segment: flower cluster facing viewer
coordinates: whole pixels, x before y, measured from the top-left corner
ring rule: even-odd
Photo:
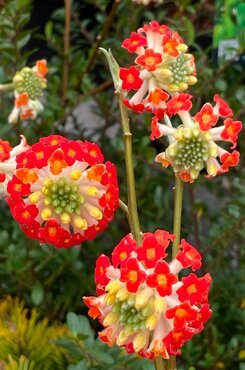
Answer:
[[[3,170],[2,178],[8,202],[12,215],[20,225],[22,229],[29,237],[37,239],[42,243],[49,243],[59,248],[65,248],[80,244],[87,239],[93,239],[95,235],[104,230],[111,219],[118,205],[118,190],[116,170],[114,165],[110,162],[103,163],[103,155],[96,143],[68,140],[60,135],[53,135],[39,139],[41,140],[28,148],[24,140],[22,144],[11,151],[8,142],[0,143],[5,150],[7,159],[0,164],[0,171]],[[6,173],[11,175],[6,185]]]
[[[103,254],[97,259],[95,271],[95,279],[98,297],[84,297],[85,304],[90,308],[89,315],[98,319],[105,329],[99,333],[100,339],[110,345],[116,344],[126,349],[129,354],[134,352],[151,360],[160,355],[167,360],[170,355],[177,355],[181,353],[181,347],[196,334],[203,330],[204,324],[211,316],[211,312],[208,302],[208,292],[211,281],[210,275],[206,274],[202,277],[198,278],[194,272],[185,277],[178,279],[178,273],[183,269],[190,267],[194,271],[201,267],[201,256],[195,248],[182,239],[175,259],[168,264],[165,260],[167,255],[166,251],[170,242],[174,240],[174,235],[164,230],[158,230],[154,233],[144,233],[142,242],[137,248],[136,243],[131,234],[126,235],[113,250],[111,260]]]

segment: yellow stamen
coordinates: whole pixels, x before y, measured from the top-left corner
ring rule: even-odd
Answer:
[[[81,171],[77,169],[78,170],[74,170],[69,174],[71,175],[69,175],[71,179],[75,181],[79,180],[82,175],[82,172]]]
[[[69,214],[67,213],[62,213],[60,217],[61,219],[62,224],[69,224],[71,220],[71,218]]]
[[[154,314],[150,316],[149,316],[146,321],[146,328],[150,330],[154,330],[157,324],[158,320],[156,315]]]
[[[91,196],[96,196],[100,193],[99,192],[98,188],[94,186],[91,186],[87,188],[86,193]]]
[[[31,194],[30,194],[28,198],[29,198],[30,202],[35,204],[36,203],[40,200],[41,194],[39,192],[35,192]]]
[[[115,324],[117,322],[119,317],[117,313],[113,312],[108,313],[105,317],[104,322],[103,320],[103,324],[105,327]]]
[[[135,337],[133,341],[133,345],[135,352],[139,352],[145,345],[148,339],[147,335],[145,333],[141,332],[139,333],[135,336]]]
[[[84,219],[80,217],[76,217],[74,220],[74,223],[75,227],[76,227],[82,230],[87,230],[88,226],[87,221]]]
[[[91,216],[96,219],[99,220],[101,220],[103,218],[103,214],[102,214],[101,210],[95,207],[91,207],[89,210],[89,212],[90,216]]]
[[[51,209],[47,208],[44,208],[41,213],[41,216],[43,220],[47,220],[51,218],[52,217],[52,213]]]

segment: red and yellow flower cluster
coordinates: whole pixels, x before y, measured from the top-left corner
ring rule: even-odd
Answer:
[[[172,166],[176,175],[188,182],[193,182],[199,175],[200,171],[206,168],[208,177],[212,177],[228,171],[229,167],[238,165],[239,159],[239,152],[235,150],[238,134],[242,128],[241,122],[232,119],[233,113],[228,104],[217,94],[213,97],[215,104],[206,103],[196,115],[192,117],[189,112],[192,107],[191,95],[183,92],[192,84],[197,82],[193,55],[186,53],[187,47],[176,31],[172,31],[165,25],[160,25],[157,21],[152,21],[123,41],[122,46],[130,52],[138,55],[133,66],[126,68],[120,68],[119,76],[122,82],[121,86],[127,95],[132,89],[137,91],[130,99],[124,99],[124,104],[136,112],[153,112],[151,140],[164,136],[168,137],[169,145],[165,152],[161,153],[156,157],[156,161],[161,163],[165,167]],[[223,140],[232,143],[232,152],[227,151],[215,142]],[[182,122],[177,128],[173,127],[170,118],[178,114]],[[223,121],[221,126],[215,127],[221,117]],[[164,119],[164,124],[159,122]]]
[[[138,55],[135,61],[135,65],[128,68],[120,68],[120,76],[122,83],[122,88],[127,91],[136,90],[138,91],[129,99],[124,100],[125,105],[137,112],[149,111],[162,117],[166,108],[166,101],[169,97],[169,93],[187,90],[188,86],[197,82],[193,55],[186,53],[187,47],[177,32],[171,30],[165,25],[160,25],[157,21],[153,21],[141,28],[131,34],[130,38],[124,40],[121,46],[127,49],[131,53],[135,53]]]
[[[46,60],[38,60],[33,68],[26,67],[16,73],[13,79],[14,86],[15,92],[15,105],[9,117],[8,121],[11,123],[16,123],[19,116],[22,120],[31,119],[36,119],[39,112],[43,110],[43,106],[39,99],[43,94],[43,91],[46,87],[46,79],[45,77],[48,71]]]
[[[201,109],[195,116],[191,116],[189,112],[192,106],[191,96],[185,93],[181,93],[173,96],[167,103],[167,109],[164,118],[166,124],[161,124],[155,115],[152,120],[152,129],[151,140],[164,136],[168,136],[169,145],[165,151],[157,155],[156,161],[161,163],[165,167],[172,166],[176,175],[180,177],[185,181],[192,182],[199,176],[200,171],[206,168],[208,177],[212,177],[227,172],[231,166],[236,166],[239,161],[239,152],[235,149],[237,145],[238,134],[242,129],[242,123],[232,119],[233,112],[227,103],[217,94],[214,97],[215,106],[213,106],[209,103],[205,103]],[[178,114],[182,122],[180,126],[176,128],[172,127],[169,117]],[[226,141],[232,144],[231,148],[232,152],[226,150],[216,143],[218,141]],[[217,127],[215,126],[221,118],[223,123]]]
[[[16,157],[12,170],[11,179],[7,182],[8,202],[12,215],[19,223],[22,229],[29,237],[37,239],[42,243],[49,243],[58,248],[65,248],[77,245],[88,239],[94,238],[96,234],[105,229],[108,223],[113,217],[114,212],[118,206],[119,199],[118,194],[117,176],[115,166],[110,162],[103,163],[103,155],[96,143],[69,140],[59,135],[53,135],[43,138]]]
[[[182,238],[176,258],[168,264],[164,259],[167,255],[166,250],[175,237],[164,230],[158,230],[154,233],[144,233],[141,245],[136,249],[136,242],[130,233],[113,249],[111,260],[103,254],[97,259],[95,271],[95,279],[98,297],[84,297],[84,302],[89,308],[89,316],[98,319],[105,328],[99,334],[100,339],[110,345],[116,344],[126,349],[129,354],[135,352],[149,359],[153,359],[158,356],[168,359],[170,355],[177,355],[181,353],[181,347],[196,334],[203,330],[204,324],[211,316],[211,312],[208,302],[208,293],[212,278],[207,273],[202,277],[197,277],[195,273],[190,273],[187,277],[178,278],[178,273],[184,268],[190,267],[194,271],[201,267],[201,254]]]

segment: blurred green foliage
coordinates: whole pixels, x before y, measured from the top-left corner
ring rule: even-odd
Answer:
[[[126,201],[126,191],[123,149],[119,128],[120,116],[107,64],[100,52],[92,65],[91,58],[99,35],[103,31],[112,7],[112,2],[100,0],[73,1],[72,6],[69,56],[64,54],[63,40],[65,11],[62,7],[51,13],[42,33],[38,27],[30,29],[29,22],[35,5],[32,0],[9,0],[0,5],[0,42],[1,48],[0,83],[9,83],[15,71],[27,64],[34,64],[33,55],[43,57],[43,51],[35,47],[30,49],[29,43],[45,42],[46,48],[52,56],[48,60],[49,72],[45,109],[36,122],[20,123],[11,127],[6,121],[12,108],[13,96],[9,93],[0,96],[0,137],[14,145],[19,141],[19,134],[23,133],[31,144],[43,136],[56,132],[72,138],[94,140],[100,145],[107,159],[117,164],[122,201]],[[96,259],[101,252],[109,254],[122,236],[129,232],[128,223],[119,209],[113,221],[105,232],[94,240],[68,250],[55,250],[52,246],[41,245],[23,235],[16,222],[12,220],[5,202],[0,202],[0,276],[1,298],[8,294],[24,299],[29,308],[37,307],[41,317],[47,317],[51,323],[57,320],[64,322],[66,317],[70,332],[55,341],[56,347],[66,351],[65,361],[61,368],[70,370],[103,369],[123,370],[130,369],[152,370],[151,362],[124,355],[121,350],[103,345],[95,337],[100,327],[86,318],[87,310],[82,303],[82,295],[94,295],[93,267]],[[244,353],[243,344],[245,301],[243,272],[244,266],[244,215],[245,195],[244,184],[245,172],[242,168],[243,155],[239,166],[226,175],[209,180],[201,178],[193,184],[185,186],[184,209],[182,228],[183,235],[204,253],[204,271],[208,271],[214,276],[210,300],[214,313],[204,332],[187,343],[178,362],[178,370],[244,369]],[[128,54],[120,47],[122,40],[143,23],[155,19],[176,29],[184,37],[196,59],[198,82],[189,92],[195,96],[193,113],[197,112],[204,101],[211,101],[214,94],[218,93],[227,99],[236,114],[235,119],[243,119],[245,94],[242,85],[242,64],[227,62],[221,66],[214,67],[211,51],[214,10],[214,2],[208,1],[193,2],[188,0],[165,1],[160,5],[140,6],[125,0],[120,3],[100,45],[107,49],[111,48],[119,64],[126,67],[131,63]],[[134,155],[139,213],[143,231],[153,231],[158,228],[172,230],[173,205],[172,192],[174,181],[171,170],[166,170],[154,163],[154,156],[163,149],[164,143],[159,142],[152,144],[149,139],[150,116],[130,114],[133,137]],[[35,359],[24,352],[2,358],[0,353],[0,360],[9,361],[5,369],[32,370]],[[68,61],[68,90],[62,91],[63,67]],[[240,140],[237,148],[242,152],[245,144]]]

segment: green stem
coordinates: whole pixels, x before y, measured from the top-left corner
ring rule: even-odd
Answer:
[[[175,234],[175,239],[173,243],[172,252],[172,259],[174,259],[178,251],[178,246],[180,242],[181,226],[182,207],[183,189],[183,182],[180,178],[176,177],[175,177],[174,198],[174,213],[173,230],[174,236]]]
[[[164,370],[164,365],[163,360],[161,356],[159,356],[155,358],[154,361],[155,369],[158,370]]]
[[[175,370],[177,369],[176,364],[176,357],[174,356],[170,356],[170,358],[167,362],[167,366],[166,370]]]
[[[175,236],[175,239],[173,243],[172,250],[172,259],[174,259],[175,258],[178,251],[178,247],[180,242],[181,232],[181,223],[182,211],[183,189],[183,182],[180,178],[176,177],[175,177],[174,198],[174,213],[173,228],[173,232]],[[176,356],[170,356],[169,360],[167,362],[167,370],[175,370],[177,369],[176,360]]]
[[[14,83],[11,83],[7,84],[0,84],[0,92],[2,92],[14,90],[15,86],[15,85]]]
[[[121,91],[115,91],[118,97],[121,116],[122,129],[124,137],[125,151],[125,158],[126,172],[127,182],[128,202],[128,206],[129,216],[131,231],[138,245],[141,243],[142,238],[139,221],[137,206],[135,186],[134,171],[133,163],[132,144],[132,135],[130,131],[129,120],[126,108],[123,103],[123,96]]]

